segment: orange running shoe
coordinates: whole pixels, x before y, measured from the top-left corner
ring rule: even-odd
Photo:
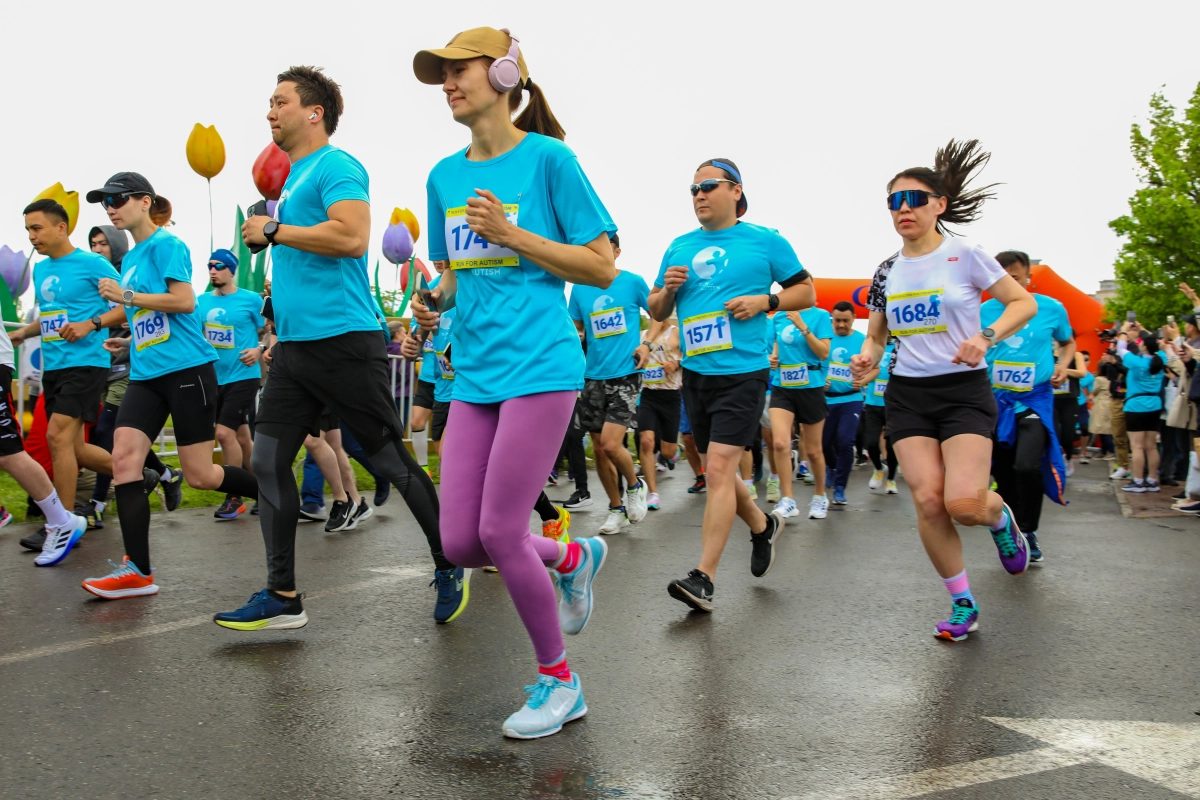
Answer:
[[[568,533],[571,522],[571,516],[569,510],[559,507],[559,519],[543,522],[542,535],[547,538],[552,538],[564,544],[569,544],[571,540]]]
[[[124,556],[121,566],[109,560],[110,565],[114,566],[114,572],[102,578],[88,578],[82,582],[82,588],[91,593],[104,599],[118,599],[157,594],[159,590],[152,577],[143,575],[131,561],[128,556]]]

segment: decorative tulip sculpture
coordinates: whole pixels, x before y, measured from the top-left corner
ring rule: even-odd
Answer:
[[[285,152],[272,142],[259,154],[252,168],[252,176],[257,189],[264,198],[269,201],[278,201],[285,182],[290,172],[290,160]]]
[[[59,203],[66,210],[68,217],[68,234],[73,233],[79,216],[79,197],[77,191],[66,191],[61,183],[56,183],[37,195],[33,200],[51,199]]]
[[[0,275],[13,297],[19,297],[28,287],[30,280],[30,274],[25,268],[27,261],[24,251],[14,251],[5,245],[0,247]]]
[[[419,225],[414,214],[407,209],[395,208],[383,237],[382,247],[385,258],[391,263],[397,266],[398,277],[404,293],[397,315],[403,314],[415,288],[413,279],[415,270],[414,247],[420,232]],[[400,264],[408,263],[408,274],[400,275]],[[378,295],[378,275],[376,281],[376,291]]]
[[[221,172],[225,164],[225,148],[222,139],[214,126],[205,127],[196,122],[189,136],[186,145],[186,153],[189,164],[194,172],[205,178],[208,184],[210,208],[210,253],[214,245],[211,179]]]

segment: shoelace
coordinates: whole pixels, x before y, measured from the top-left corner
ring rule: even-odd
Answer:
[[[947,622],[952,625],[962,625],[968,622],[972,613],[977,610],[973,607],[958,606],[956,605],[951,616]]]
[[[558,582],[562,595],[562,600],[568,605],[573,605],[576,600],[582,597],[582,592],[574,589],[574,581],[575,575],[579,574],[578,569],[569,574],[558,574]]]
[[[547,676],[541,676],[536,684],[524,686],[524,691],[531,696],[526,703],[531,709],[537,709],[546,703],[558,683],[557,679]]]
[[[453,587],[455,576],[453,571],[444,572],[439,570],[435,572],[435,577],[429,585],[432,586],[437,585],[439,602],[450,600],[453,593]]]
[[[108,563],[115,569],[107,578],[118,578],[130,575],[136,575],[138,574],[134,568],[128,563],[126,563],[119,565],[109,558]]]
[[[1011,527],[1011,523],[1000,531],[992,531],[993,538],[1002,556],[1006,557],[1013,557],[1018,551],[1014,537],[1010,531]]]
[[[260,590],[252,595],[242,609],[249,609],[258,606],[265,606],[268,598],[268,590]]]

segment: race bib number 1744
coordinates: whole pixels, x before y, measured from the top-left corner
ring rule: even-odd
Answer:
[[[461,269],[512,267],[520,266],[520,256],[510,249],[487,242],[471,230],[468,224],[466,214],[466,206],[448,209],[445,218],[445,240],[451,268],[456,270]],[[518,222],[518,204],[505,204],[504,210],[509,223],[515,226]]]

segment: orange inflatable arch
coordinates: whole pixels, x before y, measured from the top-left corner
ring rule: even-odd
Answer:
[[[1100,356],[1106,350],[1097,333],[1109,326],[1103,322],[1104,309],[1103,305],[1062,278],[1049,265],[1040,264],[1032,267],[1032,278],[1028,290],[1055,298],[1065,305],[1076,340],[1078,349],[1090,351],[1092,367],[1098,365]],[[854,306],[856,317],[865,319],[870,315],[865,306],[871,279],[818,278],[814,279],[818,306],[829,311],[838,301],[847,300]]]

